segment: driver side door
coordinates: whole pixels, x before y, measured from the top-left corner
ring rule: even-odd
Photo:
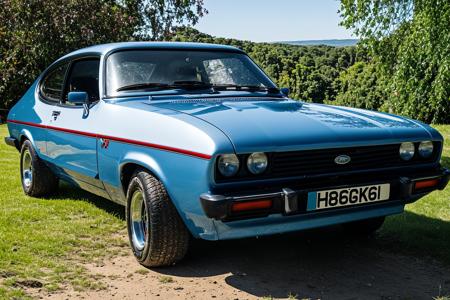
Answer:
[[[99,72],[100,58],[82,58],[71,62],[64,82],[64,86],[60,104],[54,107],[52,115],[48,116],[47,154],[49,157],[58,168],[60,173],[69,180],[74,181],[83,188],[97,194],[103,195],[104,186],[98,178],[97,151],[97,140],[95,122],[99,99]],[[84,114],[83,106],[72,104],[67,101],[68,93],[74,91],[83,91],[88,93],[90,104],[89,114]]]

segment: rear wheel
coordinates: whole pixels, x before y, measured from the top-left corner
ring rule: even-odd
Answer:
[[[364,236],[365,235],[370,235],[374,233],[379,229],[380,229],[383,224],[385,220],[384,216],[380,217],[362,220],[346,223],[343,224],[344,230],[352,234]]]
[[[26,139],[22,145],[21,152],[20,169],[22,186],[25,194],[35,197],[46,196],[55,192],[58,188],[59,181],[58,179],[49,168],[37,155],[30,141]]]
[[[141,169],[135,172],[129,184],[127,195],[127,210],[126,214],[128,231],[130,243],[134,254],[139,263],[147,267],[156,267],[172,265],[183,258],[187,252],[190,236],[176,209],[172,203],[163,185],[145,170]]]

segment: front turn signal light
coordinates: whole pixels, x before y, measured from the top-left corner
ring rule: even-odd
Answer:
[[[231,207],[232,212],[236,212],[251,211],[257,210],[268,209],[272,207],[272,200],[268,199],[264,199],[262,200],[257,200],[238,202],[234,202]]]
[[[425,189],[437,186],[439,183],[439,179],[430,179],[428,180],[423,180],[415,182],[414,186],[415,190]]]

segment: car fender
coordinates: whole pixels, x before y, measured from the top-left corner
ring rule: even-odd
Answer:
[[[174,171],[173,166],[180,165],[179,161],[183,161],[189,165],[188,170],[202,170],[206,172],[210,167],[210,162],[200,159],[165,151],[146,152],[134,149],[130,149],[124,153],[118,164],[118,179],[122,173],[125,166],[129,164],[133,164],[144,168],[150,172],[154,177],[161,181],[167,192],[172,203],[175,207],[184,223],[194,237],[201,237],[208,240],[216,240],[218,237],[212,220],[206,217],[200,205],[199,199],[194,195],[197,190],[199,195],[203,190],[208,190],[206,181],[201,181],[192,178],[192,189],[186,193],[181,192],[184,190],[183,183],[186,179],[182,176],[174,176],[174,172],[178,173],[180,170]],[[122,187],[124,198],[121,202],[126,205],[126,187]],[[171,160],[178,160],[174,164],[167,165],[163,163]],[[198,187],[193,185],[198,183]]]
[[[19,142],[20,142],[25,138],[29,140],[35,149],[36,149],[36,145],[32,135],[31,133],[28,129],[22,128],[19,135]]]
[[[163,171],[157,161],[149,155],[141,152],[131,151],[132,152],[127,152],[121,161],[119,165],[119,174],[122,174],[123,169],[126,165],[131,163],[134,164],[139,165],[151,172],[152,174],[166,186],[167,179]],[[126,191],[123,192],[126,194]]]

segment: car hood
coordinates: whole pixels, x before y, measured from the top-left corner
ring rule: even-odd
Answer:
[[[440,135],[432,128],[419,122],[392,115],[365,110],[301,102],[292,100],[267,99],[225,99],[166,101],[153,104],[160,107],[173,110],[187,114],[205,121],[216,127],[226,134],[234,146],[237,153],[243,153],[255,151],[283,151],[331,147],[337,147],[394,143],[405,141],[417,141],[427,139],[440,139]]]

